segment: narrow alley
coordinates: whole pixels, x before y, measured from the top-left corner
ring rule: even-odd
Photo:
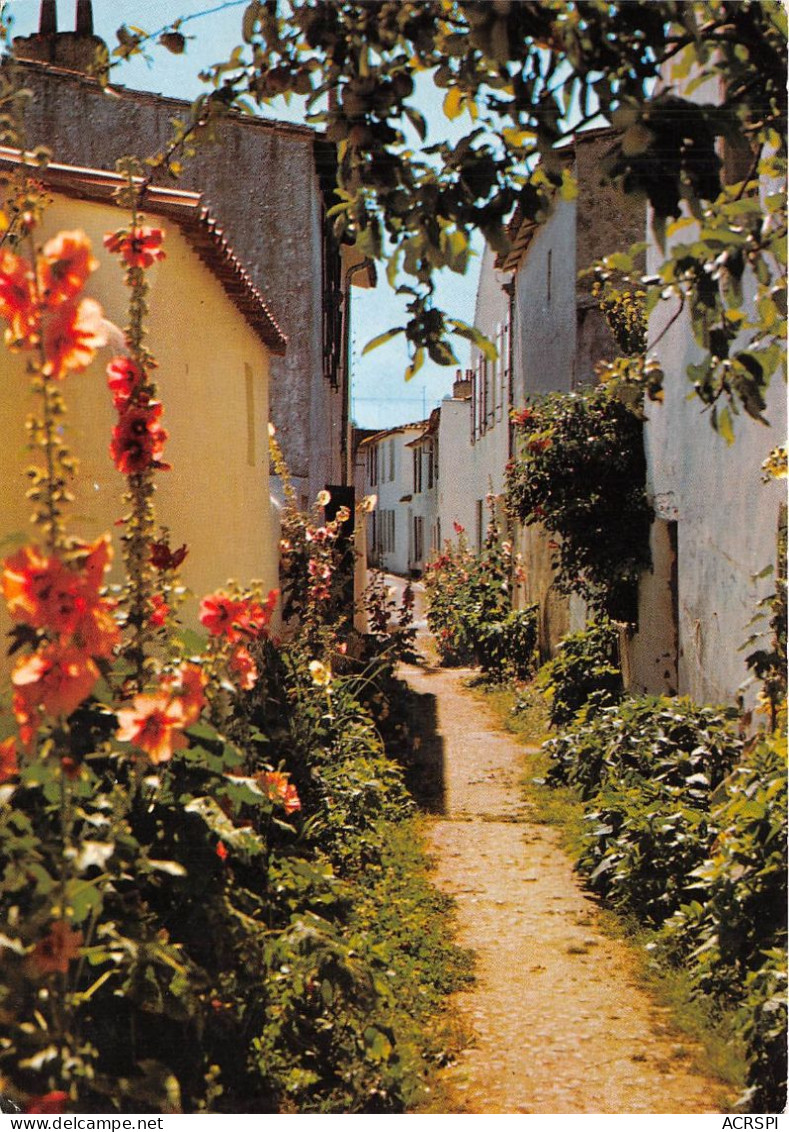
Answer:
[[[470,1041],[455,1063],[442,1072],[450,1113],[704,1113],[726,1111],[725,1086],[692,1070],[691,1044],[669,1028],[666,1009],[657,1005],[637,983],[629,947],[603,933],[595,903],[584,893],[552,828],[532,822],[520,788],[529,749],[499,730],[484,705],[464,684],[470,670],[438,668],[427,662],[422,666],[404,666],[401,673],[416,693],[433,699],[442,759],[443,803],[430,828],[438,887],[456,899],[460,943],[476,953],[476,982],[456,995],[451,1006]],[[430,643],[423,620],[418,622],[420,648],[429,654]]]

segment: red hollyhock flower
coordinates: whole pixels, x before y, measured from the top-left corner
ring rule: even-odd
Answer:
[[[144,380],[144,374],[137,364],[130,358],[123,356],[117,356],[108,363],[106,370],[108,387],[112,393],[115,408],[122,412],[126,407],[134,392]]]
[[[109,537],[105,535],[94,543],[79,545],[72,565],[68,565],[55,556],[45,557],[36,546],[25,547],[6,561],[0,584],[12,617],[36,628],[46,629],[60,637],[62,644],[67,644],[69,638],[76,649],[92,656],[109,656],[121,638],[113,614],[114,604],[99,597],[99,590],[112,555]]]
[[[58,1090],[59,1091],[52,1091],[44,1095],[32,1097],[26,1111],[30,1114],[59,1114],[64,1112],[68,1097],[66,1092]]]
[[[11,679],[15,690],[14,701],[14,713],[21,727],[31,726],[37,708],[51,716],[69,716],[90,694],[99,676],[99,671],[91,658],[76,648],[62,648],[57,645],[50,645],[42,650],[20,661],[14,669]]]
[[[17,342],[27,343],[37,328],[39,320],[39,312],[34,282],[34,276],[28,261],[7,250],[0,249],[0,316],[9,323],[6,333],[6,342],[11,345]]]
[[[204,691],[207,681],[206,675],[199,666],[185,661],[179,667],[176,672],[163,678],[162,683],[162,689],[178,699],[182,715],[184,727],[189,727],[198,720],[206,702]]]
[[[237,624],[244,614],[246,609],[245,604],[242,600],[233,598],[223,591],[218,591],[202,598],[198,616],[202,625],[214,636],[226,636],[231,640],[238,640],[239,636]]]
[[[49,316],[44,327],[43,338],[44,351],[47,359],[42,371],[45,375],[60,380],[69,372],[82,372],[91,364],[98,349],[106,344],[106,334],[104,329],[102,309],[94,299],[84,299],[77,303],[73,300],[63,303]]]
[[[22,621],[36,628],[48,628],[65,635],[72,632],[85,612],[86,604],[81,577],[56,557],[45,557],[36,546],[26,546],[6,561],[1,582],[9,613],[16,620]]]
[[[154,568],[163,571],[177,569],[184,561],[188,553],[186,543],[173,552],[166,541],[152,543],[150,561]]]
[[[161,403],[153,401],[144,406],[132,407],[123,412],[117,426],[113,429],[110,453],[119,471],[126,475],[140,474],[152,468],[169,471],[169,467],[160,460],[169,433],[158,421],[163,411]]]
[[[286,813],[290,814],[301,809],[301,803],[296,789],[284,773],[276,771],[264,771],[255,776],[256,781],[266,793],[270,800],[282,805]]]
[[[245,608],[241,611],[238,621],[238,627],[242,634],[255,638],[261,637],[265,635],[276,607],[279,594],[279,589],[272,589],[268,594],[264,602],[251,600],[245,603]]]
[[[14,778],[18,773],[16,738],[12,736],[0,742],[0,784],[7,782]]]
[[[116,714],[120,725],[116,735],[120,741],[131,743],[146,753],[154,764],[169,761],[175,751],[187,745],[187,740],[181,731],[186,723],[182,701],[166,693],[154,694],[141,694],[134,697],[132,709],[120,709]]]
[[[38,976],[54,973],[67,973],[70,961],[78,955],[83,942],[82,932],[73,932],[66,921],[60,920],[52,923],[48,935],[38,942],[28,958],[28,964]]]
[[[243,690],[251,690],[257,682],[259,675],[257,667],[253,658],[245,646],[238,645],[229,659],[228,667],[231,674],[237,680],[239,687]]]
[[[149,620],[151,626],[156,628],[165,626],[170,611],[170,608],[161,594],[154,594],[151,600],[154,608]]]
[[[50,308],[73,298],[83,289],[88,277],[99,265],[93,255],[90,241],[83,231],[63,231],[44,245],[43,254],[38,263],[39,287],[42,302]]]
[[[104,576],[110,568],[113,556],[113,550],[110,533],[105,533],[92,543],[78,542],[75,548],[75,561],[84,577],[89,591],[92,595],[96,596],[103,582]]]
[[[216,846],[216,850],[215,851],[218,858],[223,862],[226,860],[229,854],[227,849],[223,842],[219,841]]]
[[[127,230],[122,230],[105,236],[104,245],[110,252],[120,254],[127,267],[148,268],[156,261],[165,258],[165,253],[161,248],[164,238],[164,230],[143,226]]]

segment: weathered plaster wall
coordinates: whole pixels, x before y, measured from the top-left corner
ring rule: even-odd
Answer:
[[[242,582],[260,578],[268,589],[278,585],[278,538],[269,498],[267,435],[268,409],[268,352],[174,224],[166,224],[166,259],[150,268],[151,304],[148,345],[159,362],[156,378],[164,408],[163,422],[170,434],[165,455],[173,470],[157,474],[157,521],[170,529],[172,546],[188,543],[189,553],[182,568],[183,582],[197,597],[222,585],[231,576]],[[108,452],[111,430],[117,419],[103,369],[114,351],[108,346],[85,373],[69,375],[63,384],[68,410],[67,442],[81,463],[69,528],[80,537],[93,538],[108,530],[117,538],[116,520],[123,512],[124,477],[115,469]],[[29,519],[24,469],[31,460],[25,448],[25,418],[34,406],[23,356],[2,351],[0,366],[6,395],[0,399],[0,531],[5,538],[19,534],[19,543],[35,538]],[[118,259],[102,249],[102,236],[116,228],[123,214],[111,206],[75,201],[56,196],[46,213],[42,238],[65,228],[81,227],[88,233],[101,266],[90,278],[86,292],[99,300],[109,321],[121,328],[127,320],[128,293]],[[185,607],[186,619],[196,625],[196,601]],[[253,413],[248,415],[247,367],[251,376]],[[117,544],[113,579],[120,579],[120,549]],[[0,638],[9,627],[0,611]]]
[[[759,600],[772,591],[772,579],[754,577],[775,560],[779,510],[786,497],[782,483],[762,484],[760,466],[772,447],[783,442],[786,434],[786,404],[784,383],[775,377],[768,398],[769,429],[741,413],[735,420],[735,441],[731,446],[713,430],[699,400],[688,397],[687,365],[699,358],[687,321],[681,317],[668,329],[657,350],[667,380],[663,405],[648,403],[645,438],[648,466],[648,487],[658,518],[677,522],[679,692],[701,701],[734,701],[748,675],[741,647],[751,631],[748,627]],[[655,652],[670,650],[670,624],[664,624],[664,635],[647,649],[637,637],[634,643],[634,680],[641,685],[654,688]],[[650,337],[657,337],[674,311],[659,308],[650,325]],[[649,618],[649,587],[642,587],[641,608]],[[749,689],[745,701],[752,702],[755,689]]]
[[[314,134],[307,129],[230,117],[220,125],[218,142],[201,147],[197,158],[186,164],[178,187],[201,191],[289,340],[286,357],[272,360],[271,413],[297,489],[310,502],[326,482],[340,482],[339,444],[340,396],[323,377],[322,342],[322,207],[314,153]],[[145,157],[158,151],[172,135],[171,118],[188,115],[189,102],[112,87],[105,92],[91,79],[54,72],[34,64],[24,66],[25,83],[34,92],[26,117],[27,143],[49,145],[57,161],[113,170],[117,159],[130,153]],[[217,372],[223,368],[223,359],[213,350]],[[193,320],[187,318],[185,326],[191,331]]]
[[[466,399],[453,399],[448,397],[442,400],[439,429],[439,447],[441,466],[438,490],[437,510],[440,521],[443,541],[456,538],[453,524],[458,523],[473,537],[475,518],[476,485],[479,478],[479,469],[474,462],[474,449],[470,444],[471,401]]]
[[[576,288],[576,202],[560,200],[547,221],[535,231],[524,258],[515,275],[514,332],[513,338],[514,404],[521,407],[528,398],[556,390],[567,390],[573,387],[575,375]]]

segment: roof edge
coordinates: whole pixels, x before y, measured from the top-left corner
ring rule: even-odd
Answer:
[[[255,332],[274,355],[282,356],[286,353],[287,339],[241,261],[237,257],[217,220],[203,203],[202,194],[148,184],[144,191],[143,206],[146,211],[175,222],[181,229],[198,256],[220,283],[228,296]],[[21,151],[0,145],[0,167],[15,169],[25,167],[30,169],[31,175],[51,189],[81,199],[118,206],[114,194],[128,183],[124,177],[107,171],[52,162],[44,166],[27,160]]]

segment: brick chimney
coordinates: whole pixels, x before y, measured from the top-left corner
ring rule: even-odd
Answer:
[[[107,46],[102,39],[94,34],[92,0],[76,0],[76,31],[57,32],[57,0],[41,0],[39,27],[38,33],[25,37],[17,37],[12,41],[17,59],[45,63],[57,68],[78,72],[100,78],[106,78],[109,71],[109,56]]]
[[[472,377],[473,371],[470,369],[462,370],[457,368],[452,394],[453,399],[460,400],[465,400],[471,398],[472,388]]]

